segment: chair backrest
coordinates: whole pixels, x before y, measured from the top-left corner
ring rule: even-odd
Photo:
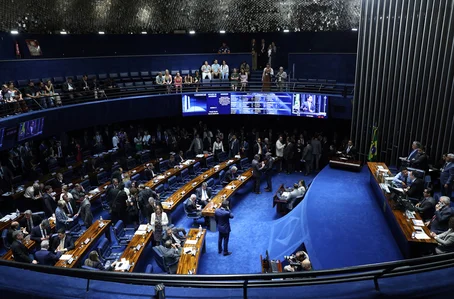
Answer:
[[[103,258],[104,258],[109,255],[110,248],[108,240],[104,237],[103,237],[99,244],[98,243],[97,250],[98,254]]]
[[[243,168],[243,170],[247,168],[248,168],[249,160],[248,158],[242,158],[240,161],[240,166],[242,170]]]
[[[206,158],[206,164],[208,168],[212,167],[212,166],[214,163],[214,157],[212,156],[210,156]]]
[[[136,167],[136,160],[133,158],[129,158],[127,161],[127,167],[128,169],[132,169]]]
[[[167,170],[168,168],[168,160],[164,160],[160,162],[159,163],[159,168],[161,172],[163,172]]]
[[[162,252],[161,251],[158,246],[156,246],[151,249],[153,249],[152,252],[154,257],[157,264],[164,272],[168,272],[168,268],[165,262],[165,260]]]
[[[214,180],[215,179],[211,178],[207,181],[207,186],[210,187],[212,187],[214,184]]]
[[[168,181],[168,186],[171,187],[175,186],[175,185],[177,182],[177,178],[174,176],[173,176],[169,178]]]
[[[155,192],[159,194],[163,192],[164,192],[164,186],[165,185],[161,184],[159,185],[155,188]]]
[[[91,267],[84,265],[82,265],[81,268],[87,270],[96,271],[100,271],[100,269]]]
[[[144,152],[146,153],[142,153],[140,159],[141,159],[141,163],[145,163],[149,161],[150,161],[150,156],[149,152]]]
[[[74,173],[72,169],[69,169],[64,172],[63,173],[63,178],[68,181],[70,181],[73,176],[73,172]]]
[[[188,169],[186,168],[182,170],[180,174],[181,174],[181,178],[184,179],[188,177],[189,173]]]
[[[227,154],[224,152],[218,153],[218,157],[217,155],[219,161],[223,162],[224,161],[227,159]]]
[[[219,177],[217,178],[219,178],[219,182],[222,182],[224,179],[225,175],[225,171],[223,170],[222,169],[219,173]]]
[[[89,191],[91,187],[89,180],[88,179],[83,181],[79,184],[87,191]]]
[[[33,212],[32,215],[34,215],[38,216],[42,219],[45,219],[46,218],[45,213],[44,211],[41,211],[37,212]]]
[[[10,245],[8,241],[7,234],[8,230],[6,229],[5,228],[2,232],[2,239],[4,247],[9,250],[10,249]]]
[[[115,235],[117,239],[124,235],[125,234],[124,229],[124,224],[122,220],[118,220],[114,227],[113,226],[114,235]]]
[[[194,173],[198,173],[196,172],[200,171],[200,162],[196,162],[193,166],[193,169]]]
[[[98,184],[100,185],[106,183],[108,180],[108,176],[106,171],[103,171],[97,174],[97,176]]]

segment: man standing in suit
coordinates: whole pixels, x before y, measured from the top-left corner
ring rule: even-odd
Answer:
[[[0,163],[0,188],[1,194],[6,193],[4,192],[9,192],[13,191],[13,183],[12,185],[13,177],[13,173],[7,167],[3,166],[2,165],[1,160]]]
[[[196,189],[197,203],[199,204],[204,208],[211,199],[212,197],[212,188],[207,186],[207,182],[203,182],[201,187],[200,187]]]
[[[218,244],[218,253],[223,252],[223,255],[226,256],[230,255],[233,253],[228,251],[228,246],[230,231],[231,231],[230,224],[230,219],[234,217],[229,208],[229,201],[223,201],[220,208],[216,209],[215,214],[215,221],[216,221],[219,233]],[[222,246],[222,242],[223,243],[223,249]]]
[[[260,138],[257,138],[256,142],[253,147],[253,154],[255,155],[259,155],[261,158],[263,153],[264,154],[265,154],[262,149],[263,148],[262,143]]]
[[[308,142],[303,150],[302,159],[305,165],[305,174],[306,176],[310,174],[312,170],[312,160],[313,156],[312,151],[312,146],[310,142]]]
[[[426,225],[430,226],[430,230],[434,233],[439,234],[448,230],[448,224],[449,218],[453,216],[453,212],[450,206],[450,198],[446,196],[441,196],[439,202],[436,206],[435,209],[435,213],[431,221],[430,222],[426,222]]]
[[[39,263],[30,256],[31,254],[27,247],[22,243],[24,236],[24,235],[19,229],[18,231],[14,231],[13,236],[12,236],[14,240],[11,245],[11,249],[13,253],[14,259],[15,261],[25,263],[31,263],[35,264]]]
[[[313,159],[315,166],[315,171],[319,171],[319,162],[321,154],[321,143],[318,137],[318,135],[316,135],[312,138],[311,142]]]
[[[51,231],[49,221],[46,219],[41,221],[41,223],[33,228],[30,235],[30,239],[34,241],[39,245],[42,241],[46,240],[50,240],[49,239],[51,235]]]
[[[271,192],[272,190],[272,179],[271,181],[272,176],[272,172],[274,160],[274,159],[269,151],[265,155],[265,164],[264,173],[267,184],[267,186],[265,189],[266,192]]]
[[[417,169],[420,169],[426,172],[427,173],[429,169],[428,158],[427,154],[425,153],[423,148],[421,147],[417,149],[418,151],[418,153],[415,159],[411,161],[410,162],[410,166]]]
[[[428,188],[423,191],[423,198],[420,202],[415,205],[416,210],[420,213],[421,216],[424,221],[430,221],[434,215],[436,203],[434,198],[433,197],[433,190],[429,188]]]
[[[259,155],[255,155],[253,160],[252,163],[253,174],[254,182],[254,187],[253,192],[257,193],[255,194],[260,194],[260,186],[262,171],[263,170],[265,166],[264,162],[260,162],[259,163],[260,159]]]
[[[56,204],[55,198],[52,194],[53,190],[51,186],[47,185],[44,188],[45,193],[43,196],[44,209],[46,216],[46,217],[50,217],[54,214],[57,207],[57,202]]]
[[[93,215],[91,211],[91,203],[88,197],[89,196],[86,196],[81,203],[78,211],[76,215],[80,216],[83,222],[85,227],[88,229],[91,225],[93,222]]]
[[[196,134],[190,146],[189,151],[191,151],[194,147],[194,152],[197,156],[197,154],[202,154],[203,152],[203,142],[199,135],[200,134]]]
[[[31,233],[33,228],[41,223],[42,219],[37,215],[33,215],[31,210],[27,210],[24,212],[24,216],[26,216],[20,220],[20,225],[21,227],[25,227],[27,232],[30,233]]]
[[[62,253],[57,251],[56,255],[54,252],[48,250],[49,248],[49,241],[44,239],[41,243],[41,250],[35,252],[35,258],[41,266],[42,265],[54,266],[55,264],[59,259]]]
[[[51,250],[55,252],[60,252],[64,253],[68,251],[72,250],[75,248],[74,243],[70,236],[67,236],[64,228],[62,228],[58,230],[58,238],[55,238],[52,245],[52,249]]]
[[[451,154],[448,154],[446,158],[446,162],[441,170],[440,176],[441,190],[441,195],[451,197],[452,195],[452,188],[454,180],[454,154],[450,153]]]
[[[229,145],[229,158],[232,158],[236,156],[234,155],[239,155],[240,153],[240,149],[239,142],[236,136],[237,135],[233,135]]]
[[[344,155],[349,156],[352,158],[350,159],[355,159],[357,151],[353,144],[352,140],[349,140],[347,145],[343,152]]]
[[[422,179],[418,177],[421,174],[411,171],[413,172],[409,172],[410,187],[405,188],[404,191],[407,195],[408,197],[415,198],[419,199],[424,189],[424,182]]]
[[[117,179],[118,182],[121,182],[123,179],[123,170],[120,166],[120,168],[117,169],[119,170],[115,170],[112,174],[111,177],[111,181],[112,183],[113,179]]]
[[[293,168],[294,163],[293,158],[294,160],[294,153],[295,151],[292,137],[287,137],[287,143],[285,148],[284,149],[284,158],[287,174],[289,174],[293,172]]]
[[[237,176],[236,174],[237,172],[237,168],[236,166],[232,166],[229,170],[227,170],[225,175],[224,178],[224,183],[228,184],[229,183],[234,180],[236,180]]]

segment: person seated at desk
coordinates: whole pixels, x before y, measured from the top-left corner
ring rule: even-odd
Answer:
[[[67,205],[65,201],[61,200],[57,202],[57,207],[55,211],[56,222],[56,226],[57,230],[67,228],[72,221],[73,223],[73,218],[68,217],[66,213],[65,209]],[[75,214],[74,217],[78,217]]]
[[[435,249],[435,253],[438,254],[442,254],[454,252],[454,216],[449,219],[448,225],[449,229],[441,234],[437,234],[433,232],[430,233],[431,237],[432,237],[437,241],[438,245]]]
[[[300,180],[297,184],[295,183],[293,188],[287,188],[282,187],[282,189],[278,190],[277,194],[276,194],[279,200],[286,200],[287,202],[287,208],[291,210],[296,199],[303,197],[307,189],[304,180]]]
[[[185,161],[184,154],[182,150],[181,149],[175,159],[177,163],[181,164],[182,163]]]
[[[13,234],[15,233],[13,232],[19,231],[23,232],[20,227],[20,226],[19,222],[15,221],[11,222],[9,229],[8,227],[7,236],[7,240],[9,244],[12,244],[14,240]]]
[[[146,180],[151,180],[158,174],[154,172],[155,167],[154,166],[152,163],[148,163],[150,164],[147,164],[146,169],[144,171],[145,177],[148,179]]]
[[[55,188],[63,188],[61,187],[67,183],[64,181],[63,174],[61,173],[57,173],[56,175],[56,179]]]
[[[169,240],[172,242],[172,247],[177,248],[182,247],[182,246],[186,240],[187,236],[187,232],[184,228],[180,228],[174,227],[172,228],[168,227],[162,238],[162,241],[165,242]],[[181,236],[180,232],[181,233],[183,234]]]
[[[31,210],[27,210],[24,212],[24,216],[26,216],[20,220],[20,226],[24,228],[26,232],[31,233],[33,228],[41,223],[42,219],[37,215],[33,215],[32,211]]]
[[[100,269],[98,270],[112,271],[115,267],[118,262],[116,260],[112,263],[109,262],[111,261],[107,261],[104,265],[99,258],[99,255],[97,251],[91,251],[88,258],[84,261],[84,265],[93,268]]]
[[[423,147],[419,147],[421,148],[417,148],[417,154],[416,158],[410,161],[410,167],[422,170],[427,173],[429,170],[429,166],[428,157],[426,153],[425,152]]]
[[[32,186],[27,187],[25,191],[24,196],[27,199],[34,200],[38,200],[42,198],[43,196],[41,192],[40,187],[38,182],[34,182]]]
[[[420,174],[416,172],[412,171],[408,173],[408,175],[410,186],[405,188],[404,187],[404,192],[408,197],[415,198],[419,199],[424,190],[424,181],[420,178],[418,177]]]
[[[13,257],[16,262],[29,263],[37,264],[38,262],[34,259],[33,258],[31,253],[27,247],[22,243],[24,238],[24,234],[19,230],[17,230],[12,233],[13,241],[11,245],[11,249],[13,254]]]
[[[437,234],[439,234],[448,230],[448,225],[449,219],[453,216],[453,212],[450,206],[450,198],[446,196],[441,196],[439,202],[435,208],[434,216],[431,221],[425,222],[426,226],[429,226],[431,231]]]
[[[167,163],[169,169],[174,168],[177,164],[177,162],[175,160],[175,156],[173,155],[172,154],[169,158],[168,162]]]
[[[237,171],[237,167],[236,166],[232,166],[229,170],[227,170],[225,175],[224,178],[224,184],[228,184],[232,181],[236,180],[238,176],[237,174],[236,176]]]
[[[352,140],[349,140],[347,145],[343,151],[342,150],[342,154],[349,158],[354,159],[355,159],[357,152],[357,151],[353,144]]]
[[[51,230],[49,222],[49,220],[45,219],[43,220],[42,220],[40,224],[36,226],[31,230],[30,239],[34,241],[39,245],[42,241],[47,240],[51,237]]]
[[[409,181],[408,176],[408,172],[407,168],[402,168],[401,172],[400,172],[396,175],[392,181],[395,186],[399,188],[406,188],[410,186],[411,184]]]
[[[423,192],[423,198],[420,202],[415,205],[415,208],[419,213],[424,221],[430,221],[434,215],[435,211],[436,202],[433,196],[434,193],[432,189],[428,188],[426,188]]]
[[[64,253],[68,251],[73,250],[75,247],[74,242],[70,236],[66,235],[66,232],[64,228],[60,228],[57,233],[58,237],[54,239],[51,248],[51,250],[55,252],[55,253],[60,252]]]
[[[34,257],[35,255],[35,260],[37,260],[40,265],[43,265],[54,266],[55,264],[59,259],[62,254],[61,252],[57,252],[56,255],[53,251],[49,251],[49,241],[47,240],[43,240],[40,245],[41,245],[41,249],[35,252]]]
[[[196,191],[197,200],[197,204],[199,204],[204,208],[211,199],[212,197],[212,188],[207,186],[207,182],[203,182],[201,187],[197,188]]]
[[[192,216],[201,216],[202,212],[201,211],[201,207],[196,204],[197,200],[197,195],[193,193],[185,203],[185,209],[188,214]]]
[[[158,248],[161,252],[167,265],[171,265],[169,269],[170,274],[175,274],[178,268],[178,263],[181,255],[181,251],[182,251],[181,247],[177,248],[173,248],[171,240],[167,240],[164,244],[164,246],[159,244]]]
[[[285,266],[283,270],[286,272],[306,271],[310,271],[312,270],[312,266],[309,257],[307,253],[303,251],[297,251],[296,254],[289,257],[287,259],[290,263],[290,265]]]

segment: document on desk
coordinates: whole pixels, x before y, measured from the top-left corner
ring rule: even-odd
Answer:
[[[430,238],[427,234],[423,232],[424,233],[416,233],[415,236],[416,239],[421,240],[430,239]]]
[[[140,231],[146,231],[147,229],[147,224],[141,224],[137,230]]]
[[[66,261],[72,258],[72,255],[70,254],[67,254],[63,255],[58,259]]]
[[[191,240],[186,240],[185,243],[185,245],[196,245],[197,244],[197,240],[189,239]]]
[[[144,235],[148,232],[145,230],[145,231],[138,230],[133,234],[136,235]]]
[[[417,226],[423,227],[424,226],[424,222],[422,220],[416,219],[412,219],[414,225]]]

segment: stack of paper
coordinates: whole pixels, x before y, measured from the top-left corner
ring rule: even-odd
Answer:
[[[122,261],[116,264],[115,269],[115,270],[119,271],[123,270],[128,271],[130,267],[130,265],[129,261],[123,260]]]
[[[423,227],[424,226],[424,222],[421,220],[416,219],[412,219],[413,223],[415,226],[419,226]]]
[[[101,191],[97,188],[94,189],[89,192],[89,193],[94,195],[100,192]]]
[[[197,240],[189,239],[191,240],[186,240],[185,243],[185,245],[196,245],[197,244]]]
[[[145,229],[145,231],[138,230],[133,234],[136,235],[145,235],[147,233]]]
[[[67,254],[63,255],[58,259],[66,261],[70,259],[71,259],[72,255],[70,254]]]

